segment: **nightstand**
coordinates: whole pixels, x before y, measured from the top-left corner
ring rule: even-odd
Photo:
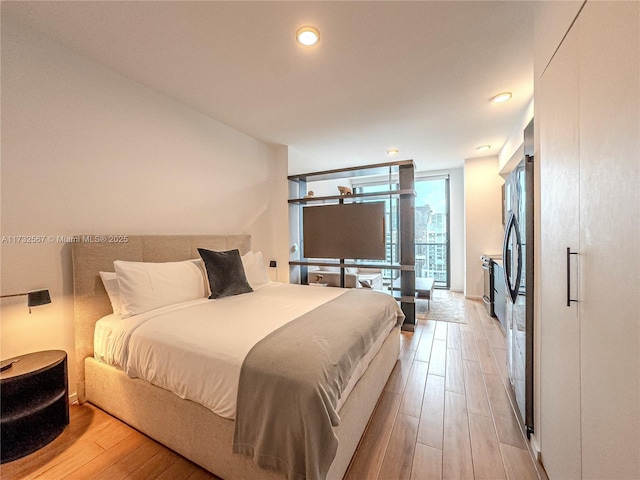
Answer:
[[[5,463],[25,456],[46,445],[58,436],[69,423],[68,379],[67,372],[67,356],[64,351],[52,350],[23,355],[9,360],[19,360],[10,368],[0,373],[1,412],[0,417],[0,463]]]

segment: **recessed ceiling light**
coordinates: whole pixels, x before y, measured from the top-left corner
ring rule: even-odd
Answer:
[[[319,41],[319,31],[315,27],[309,26],[304,26],[297,30],[296,35],[296,39],[299,44],[306,47],[315,46]]]
[[[397,156],[399,154],[399,150],[397,149],[390,149],[386,152],[388,156],[393,157]]]
[[[512,97],[512,93],[510,92],[504,92],[498,94],[491,98],[491,102],[494,103],[502,103],[507,101],[511,99]]]
[[[477,146],[476,150],[481,152],[490,150],[491,146],[489,145],[483,145],[478,147]]]

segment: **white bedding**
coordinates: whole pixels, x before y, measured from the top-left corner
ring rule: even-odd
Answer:
[[[122,369],[130,377],[138,377],[171,391],[184,398],[200,403],[222,417],[234,419],[240,370],[245,357],[254,345],[271,332],[322,304],[343,294],[348,290],[335,288],[320,288],[274,282],[258,287],[251,293],[212,300],[203,298],[161,308],[124,319],[114,314],[105,317],[96,324],[94,339],[94,356],[99,360]],[[340,407],[377,352],[397,321],[395,314],[389,321],[389,326],[358,365],[339,402]]]

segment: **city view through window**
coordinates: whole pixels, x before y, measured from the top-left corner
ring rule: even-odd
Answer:
[[[436,286],[447,288],[450,286],[449,271],[449,197],[448,178],[444,177],[419,179],[415,183],[416,198],[415,203],[415,266],[416,277],[423,277],[434,278]],[[386,225],[387,233],[387,261],[391,263],[399,263],[398,204],[397,198],[393,197],[385,200],[387,220]],[[358,188],[358,192],[367,193],[388,190],[389,186],[386,181],[383,185],[379,184],[365,185]],[[382,274],[389,283],[400,274],[397,270],[385,270]],[[397,184],[393,188],[398,189]]]
[[[449,244],[448,179],[444,178],[419,180],[414,185],[417,194],[416,199],[415,217],[416,277],[429,277],[435,279],[436,285],[449,288]]]

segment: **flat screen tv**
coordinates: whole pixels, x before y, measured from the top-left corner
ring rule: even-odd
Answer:
[[[385,202],[372,202],[368,203],[355,203],[303,207],[303,254],[305,258],[325,258],[367,260],[386,260],[385,207]]]

